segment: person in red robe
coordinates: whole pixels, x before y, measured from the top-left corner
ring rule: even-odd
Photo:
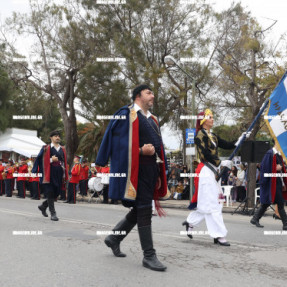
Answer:
[[[76,187],[79,182],[80,178],[81,165],[79,161],[80,159],[80,157],[79,156],[75,156],[74,159],[74,165],[72,168],[71,173],[71,177],[68,186],[68,197],[66,202],[65,200],[65,203],[74,204],[76,204]]]
[[[124,106],[113,115],[118,118],[112,120],[107,128],[96,159],[96,165],[104,167],[111,160],[110,174],[119,174],[121,176],[110,176],[109,187],[109,197],[113,200],[120,200],[125,207],[132,208],[128,214],[113,228],[113,232],[120,232],[121,234],[111,234],[105,238],[105,244],[112,249],[113,254],[117,257],[125,257],[126,255],[120,251],[120,243],[128,234],[137,223],[140,241],[144,257],[142,263],[144,267],[157,271],[163,271],[167,268],[158,259],[153,245],[151,224],[152,210],[152,200],[155,200],[156,209],[159,215],[163,215],[163,211],[160,207],[159,203],[159,199],[168,199],[170,195],[167,185],[166,174],[167,164],[159,124],[157,119],[149,110],[153,105],[154,95],[151,89],[148,85],[139,85],[133,91],[133,104],[129,106]]]
[[[2,175],[2,173],[4,173],[5,168],[2,164],[2,159],[0,159],[0,196],[4,195],[5,193],[5,186],[4,179]]]
[[[278,206],[278,210],[283,226],[283,230],[287,230],[287,217],[284,207],[283,188],[286,188],[287,184],[287,178],[282,175],[286,175],[286,171],[282,156],[280,152],[280,147],[277,141],[276,141],[273,148],[267,151],[267,152],[264,156],[260,165],[260,200],[261,204],[259,208],[258,208],[250,222],[252,224],[259,228],[263,228],[259,221],[264,214],[267,209],[272,203],[276,203]]]
[[[19,165],[16,170],[18,175],[17,178],[17,187],[18,193],[17,197],[20,198],[25,198],[26,196],[26,183],[28,171],[28,165],[27,165],[24,157],[21,157],[20,160],[21,160]]]
[[[49,217],[45,210],[49,207],[51,215],[51,220],[58,221],[59,219],[56,214],[54,203],[59,195],[62,187],[63,183],[68,180],[67,160],[66,153],[66,149],[60,145],[61,140],[59,131],[51,131],[50,136],[51,144],[43,146],[38,155],[35,161],[33,166],[32,173],[38,173],[38,169],[41,175],[40,182],[47,196],[47,200],[46,200],[40,205],[38,207],[44,217]]]
[[[87,196],[88,182],[89,172],[89,168],[88,163],[86,159],[85,158],[82,162],[80,173],[79,182],[80,194],[83,196]]]

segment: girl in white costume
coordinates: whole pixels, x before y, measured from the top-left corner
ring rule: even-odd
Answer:
[[[216,180],[215,176],[219,169],[221,162],[218,156],[218,147],[226,149],[231,149],[235,147],[234,142],[227,142],[221,139],[210,131],[213,125],[213,117],[212,112],[208,109],[198,115],[204,118],[202,120],[198,119],[197,122],[197,134],[195,141],[201,162],[205,165],[201,169],[199,175],[198,187],[197,210],[192,212],[188,215],[187,220],[182,224],[186,226],[186,231],[191,231],[193,227],[196,227],[204,218],[205,220],[209,235],[214,238],[214,242],[223,246],[231,246],[226,240],[227,230],[224,224],[222,214],[222,204],[219,199],[219,195],[222,194],[221,186]]]

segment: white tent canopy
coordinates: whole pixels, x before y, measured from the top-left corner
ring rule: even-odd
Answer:
[[[7,129],[4,133],[0,133],[0,151],[5,151],[14,152],[22,155],[28,157],[33,157],[37,156],[41,148],[45,144],[42,140],[37,137],[37,132],[38,131],[13,128]]]

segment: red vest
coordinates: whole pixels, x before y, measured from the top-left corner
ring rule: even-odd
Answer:
[[[70,183],[79,183],[80,177],[81,166],[80,163],[78,163],[74,165],[71,172],[72,176],[71,175]]]
[[[17,170],[18,173],[28,173],[28,167],[25,163],[24,165],[18,167]],[[21,181],[23,181],[27,179],[27,177],[17,177],[17,181],[23,180]]]
[[[0,180],[3,180],[2,174],[4,171],[5,167],[4,166],[3,167],[1,163],[0,168]]]
[[[85,167],[81,167],[80,174],[80,180],[84,180],[88,179],[89,169],[89,167],[87,166],[83,166]]]

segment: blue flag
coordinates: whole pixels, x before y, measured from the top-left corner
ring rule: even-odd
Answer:
[[[285,161],[287,157],[287,72],[283,77],[280,82],[272,93],[269,99],[269,105],[266,113],[264,117],[265,120],[272,137],[277,143],[280,148],[280,151]]]

